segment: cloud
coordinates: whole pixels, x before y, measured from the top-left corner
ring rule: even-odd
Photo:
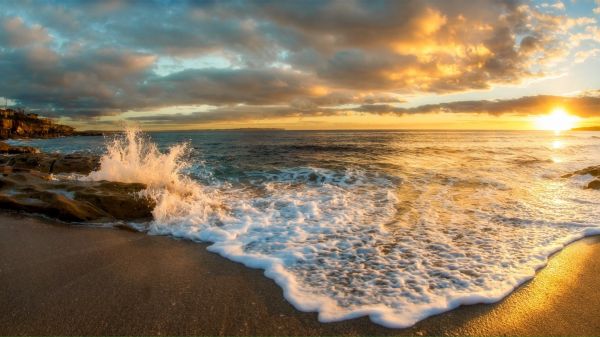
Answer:
[[[346,115],[350,112],[330,108],[308,109],[303,109],[299,107],[283,106],[274,106],[269,107],[261,106],[251,106],[239,105],[241,106],[220,107],[201,112],[196,112],[189,114],[163,114],[151,116],[132,117],[127,120],[141,122],[147,124],[157,124],[161,125],[170,124],[199,124],[215,122],[226,122],[256,120],[265,120],[274,118],[297,117],[305,117]]]
[[[9,18],[0,16],[0,25],[3,29],[0,29],[0,45],[12,48],[17,48],[29,46],[35,44],[45,43],[51,40],[48,31],[40,25],[35,25],[29,26],[21,19],[17,17]]]
[[[0,6],[0,73],[11,82],[0,83],[2,94],[26,107],[42,110],[50,115],[80,118],[120,114],[126,111],[146,111],[177,106],[212,105],[217,118],[228,113],[232,116],[263,116],[265,111],[273,115],[336,113],[347,104],[381,109],[384,104],[392,106],[406,97],[427,93],[449,93],[490,88],[498,84],[511,84],[552,74],[557,63],[565,60],[575,43],[596,38],[597,28],[593,18],[572,18],[554,11],[542,11],[516,0],[465,1],[461,0],[395,1],[376,0],[288,1],[193,1],[170,3],[159,1],[128,2],[120,1],[93,2],[72,0],[39,2],[23,0],[3,2]],[[166,59],[186,65],[170,72],[157,71]],[[593,47],[574,50],[572,60],[580,60],[595,53]],[[210,57],[226,61],[227,67],[203,64],[199,61]]]
[[[573,114],[582,117],[600,117],[600,91],[593,91],[575,97],[545,95],[529,96],[514,99],[496,100],[483,100],[461,101],[445,103],[425,105],[409,108],[403,108],[385,104],[367,105],[363,105],[353,110],[358,112],[378,114],[394,114],[398,115],[409,114],[446,113],[468,113],[498,115],[508,114],[519,115],[543,115],[558,107],[563,107]]]
[[[225,69],[208,68],[204,69],[189,69],[162,77],[156,77],[148,79],[139,87],[140,97],[144,97],[139,104],[149,107],[156,107],[178,105],[212,105],[217,106],[228,105],[288,105],[305,109],[334,105],[376,102],[401,102],[398,98],[393,95],[382,93],[361,93],[349,90],[332,89],[325,86],[312,76],[290,70],[275,68],[241,69]]]
[[[0,92],[32,109],[39,109],[52,116],[70,116],[74,115],[93,116],[117,113],[124,110],[136,107],[136,99],[139,95],[138,85],[147,77],[155,57],[147,54],[121,52],[113,49],[95,49],[62,55],[47,47],[33,47],[35,48],[19,49],[5,52],[0,63],[0,72],[3,78],[0,82]]]
[[[551,4],[552,3],[542,3],[540,6],[540,7],[545,8],[549,8],[560,11],[564,11],[566,8],[563,2],[559,1],[556,2]]]
[[[200,105],[229,106],[242,104],[253,105],[287,105],[304,110],[322,106],[376,102],[401,102],[395,95],[383,93],[366,93],[347,90],[334,90],[322,85],[314,77],[294,71],[276,68],[246,69],[218,69],[214,68],[188,69],[165,76],[158,76],[151,71],[156,59],[152,54],[119,51],[112,49],[78,50],[63,56],[46,47],[13,50],[4,54],[4,61],[0,63],[3,79],[0,83],[0,91],[20,102],[26,102],[29,108],[45,110],[47,115],[75,117],[95,117],[101,115],[113,115],[129,110],[153,109],[181,105]]]
[[[578,63],[582,63],[586,61],[588,59],[596,56],[600,54],[600,49],[596,48],[595,49],[587,50],[580,51],[575,54],[575,62]]]
[[[280,2],[269,5],[264,14],[286,28],[292,30],[296,36],[294,41],[305,41],[310,48],[293,48],[285,60],[295,67],[314,72],[333,85],[349,86],[362,89],[392,90],[399,92],[450,92],[486,88],[497,83],[515,83],[525,78],[542,76],[543,72],[532,69],[534,64],[539,67],[561,56],[565,49],[558,36],[562,31],[560,17],[540,13],[527,6],[508,1],[463,2],[458,1],[400,2],[359,2],[340,1],[321,5],[317,3]],[[517,36],[522,36],[524,43],[518,43]]]
[[[392,115],[450,113],[485,114],[497,116],[506,114],[517,115],[543,115],[558,107],[563,107],[573,114],[583,117],[600,117],[600,91],[595,91],[572,97],[543,95],[535,96],[527,96],[515,99],[459,101],[447,103],[424,105],[411,108],[404,108],[389,104],[363,104],[356,107],[346,108],[314,108],[304,109],[300,107],[288,106],[272,106],[268,107],[243,105],[213,108],[206,111],[202,111],[185,114],[162,114],[147,116],[132,117],[128,120],[154,125],[169,124],[200,124],[216,122],[224,122],[258,120],[265,120],[274,118],[295,117],[338,116],[353,114],[382,115]]]

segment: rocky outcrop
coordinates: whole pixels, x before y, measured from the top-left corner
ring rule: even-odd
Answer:
[[[0,142],[0,154],[20,154],[33,153],[37,153],[41,152],[36,148],[27,146],[12,146],[5,143],[4,142]]]
[[[75,131],[74,135],[77,136],[104,136],[116,134],[120,133],[122,132],[114,131],[103,131],[89,130],[85,130],[83,131]]]
[[[598,166],[593,166],[589,167],[576,171],[572,173],[566,174],[561,177],[566,178],[568,178],[577,175],[590,175],[595,178],[587,184],[587,188],[600,190],[600,165]]]
[[[18,170],[2,168],[3,173],[0,177],[0,208],[40,214],[66,221],[75,222],[114,222],[118,220],[149,220],[152,216],[151,212],[154,206],[151,200],[140,196],[137,193],[145,189],[145,185],[102,181],[98,182],[89,182],[74,180],[51,180],[49,175],[29,170]]]
[[[19,138],[50,138],[75,135],[76,133],[73,127],[64,125],[56,124],[51,119],[41,118],[36,114],[32,113],[26,113],[21,109],[0,109],[0,139]]]
[[[588,183],[587,188],[593,189],[600,190],[600,179],[596,179]]]
[[[72,154],[68,155],[37,153],[0,156],[0,208],[9,210],[40,214],[65,221],[74,222],[90,222],[94,223],[105,222],[115,223],[120,220],[127,221],[135,220],[140,221],[152,219],[153,200],[140,196],[139,192],[146,188],[145,184],[101,181],[85,181],[69,178],[61,174],[87,174],[98,167],[99,158],[83,154]]]
[[[0,141],[0,208],[10,210],[41,214],[66,221],[77,222],[116,222],[120,220],[144,220],[151,219],[151,212],[154,206],[152,200],[140,196],[139,192],[145,189],[145,185],[103,181],[95,182],[77,180],[60,174],[76,174],[86,175],[99,167],[99,157],[83,154],[50,154],[42,153],[36,148],[24,146],[12,146]],[[79,135],[97,136],[105,133],[96,131],[77,132],[71,127],[54,123],[53,121],[19,109],[0,109],[0,139],[19,138],[48,138]]]
[[[87,174],[95,170],[99,167],[99,157],[86,154],[51,154],[39,153],[20,154],[9,156],[0,156],[0,166],[7,166],[16,169],[21,169],[34,170],[43,173],[49,174],[72,173]]]

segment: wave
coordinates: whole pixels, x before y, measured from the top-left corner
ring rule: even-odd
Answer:
[[[283,288],[285,298],[299,310],[319,312],[319,320],[328,322],[364,316],[387,327],[407,327],[426,317],[466,304],[497,301],[534,275],[535,271],[546,263],[548,256],[569,242],[583,236],[600,233],[596,218],[585,216],[594,213],[598,204],[583,190],[572,190],[573,196],[554,189],[567,187],[542,181],[525,190],[523,181],[508,175],[516,172],[492,172],[493,176],[445,179],[427,170],[423,176],[402,176],[350,167],[331,169],[309,166],[281,168],[269,171],[246,172],[251,178],[248,183],[233,185],[227,182],[203,183],[187,175],[199,158],[186,144],[174,145],[164,154],[138,130],[132,129],[108,144],[99,169],[83,179],[145,183],[148,187],[143,193],[157,201],[148,230],[150,234],[170,235],[192,240],[210,242],[209,250],[250,267],[264,269],[266,275]],[[591,203],[570,204],[562,195]],[[462,169],[446,176],[461,175]],[[503,176],[502,182],[493,178]]]
[[[512,160],[513,163],[519,165],[531,165],[544,164],[550,163],[554,162],[550,159],[541,159],[534,156],[527,155],[523,155],[517,157],[513,159]]]
[[[153,213],[155,223],[168,222],[178,218],[197,217],[207,222],[212,215],[218,213],[219,195],[214,191],[209,191],[182,172],[191,167],[191,162],[184,160],[189,153],[190,149],[186,143],[174,145],[165,153],[160,152],[155,143],[151,142],[138,128],[128,128],[123,136],[117,135],[107,145],[106,153],[101,157],[99,170],[93,172],[83,179],[95,181],[103,180],[130,183],[145,183],[147,187],[140,196],[151,198],[156,204]]]

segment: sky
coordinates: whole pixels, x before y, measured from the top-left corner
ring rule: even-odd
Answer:
[[[365,1],[352,0],[228,1],[49,1],[5,0],[0,3],[0,98],[9,105],[23,107],[82,129],[118,129],[126,125],[137,125],[149,130],[166,129],[261,128],[316,129],[534,129],[536,118],[560,107],[581,118],[577,126],[600,125],[600,0],[524,1],[513,0]]]

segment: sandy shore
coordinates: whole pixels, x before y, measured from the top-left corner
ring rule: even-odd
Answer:
[[[588,238],[573,244],[554,256],[532,281],[525,284],[501,302],[491,305],[466,306],[425,320],[410,329],[400,330],[387,329],[373,324],[366,318],[327,324],[318,323],[316,313],[300,313],[283,299],[281,290],[259,270],[250,269],[206,251],[206,245],[120,230],[68,226],[34,218],[3,214],[0,219],[0,335],[159,335],[469,335],[598,335],[600,329],[600,237]]]

